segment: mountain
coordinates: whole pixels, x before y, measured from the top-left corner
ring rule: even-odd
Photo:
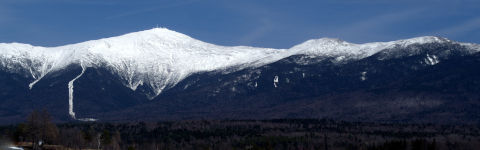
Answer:
[[[480,45],[476,44],[455,42],[444,38],[430,36],[387,42],[356,44],[336,39],[325,38],[310,40],[288,49],[276,49],[239,46],[230,47],[214,45],[197,40],[183,34],[163,28],[154,29],[131,33],[119,36],[56,47],[42,47],[16,43],[0,43],[0,123],[14,123],[22,120],[33,109],[48,109],[57,121],[79,120],[90,121],[172,120],[195,119],[257,119],[280,118],[331,118],[356,121],[456,122],[478,122],[480,79],[478,68],[480,60]]]

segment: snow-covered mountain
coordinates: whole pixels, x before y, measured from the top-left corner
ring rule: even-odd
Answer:
[[[358,44],[351,43],[337,39],[326,38],[309,40],[289,49],[278,49],[241,46],[228,47],[211,44],[200,41],[183,34],[163,28],[154,28],[154,29],[137,32],[114,37],[55,47],[43,47],[17,43],[0,43],[0,69],[6,72],[25,76],[30,80],[27,86],[31,89],[45,77],[56,72],[64,70],[73,65],[81,66],[82,71],[71,78],[66,86],[69,90],[69,115],[75,118],[75,114],[73,110],[74,87],[75,83],[89,68],[96,69],[101,68],[107,70],[118,79],[125,86],[134,91],[141,87],[145,90],[141,92],[150,99],[154,99],[167,90],[172,88],[189,77],[193,75],[205,72],[222,72],[222,74],[228,74],[247,69],[253,69],[268,65],[295,56],[309,59],[299,59],[293,60],[299,65],[309,65],[327,59],[331,59],[333,63],[343,63],[361,60],[376,55],[381,55],[377,60],[382,60],[422,54],[427,51],[420,46],[432,43],[461,45],[467,53],[477,53],[480,49],[480,45],[468,43],[460,43],[439,37],[427,36],[395,41]],[[451,51],[447,50],[440,53],[433,52],[423,57],[422,62],[429,65],[437,64],[449,55]],[[278,82],[278,76],[277,79],[271,79]]]
[[[165,89],[171,88],[183,79],[194,73],[199,72],[218,70],[225,70],[232,67],[256,67],[274,62],[293,55],[304,55],[318,57],[337,57],[341,59],[361,59],[372,55],[382,50],[400,47],[405,47],[415,44],[452,42],[449,39],[429,36],[389,42],[381,42],[361,44],[355,44],[335,39],[326,38],[310,40],[289,49],[277,49],[240,46],[231,47],[214,45],[197,40],[183,34],[163,28],[154,28],[154,29],[127,34],[120,36],[56,47],[43,47],[17,43],[0,43],[0,61],[3,68],[9,72],[28,74],[34,79],[29,86],[31,88],[48,73],[60,70],[72,64],[78,64],[86,68],[92,67],[96,68],[101,67],[107,68],[122,79],[125,85],[133,90],[142,85],[148,86],[153,92],[148,94],[151,99],[158,95]],[[479,50],[479,45],[469,44],[473,47]]]
[[[245,47],[224,47],[206,43],[199,41],[180,33],[161,28],[158,28],[150,30],[127,34],[122,36],[91,41],[75,44],[57,47],[41,47],[15,43],[0,45],[2,66],[7,70],[18,73],[29,73],[34,80],[29,86],[31,88],[48,73],[60,70],[72,64],[79,64],[85,68],[92,67],[105,67],[121,78],[126,86],[134,90],[140,85],[148,85],[152,90],[151,98],[160,94],[163,89],[171,87],[189,75],[196,72],[217,70],[244,64],[258,65],[272,62],[282,58],[276,55],[280,55],[281,51],[272,49]]]

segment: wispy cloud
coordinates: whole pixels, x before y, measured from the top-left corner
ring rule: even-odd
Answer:
[[[260,24],[258,24],[256,28],[245,34],[241,37],[238,39],[239,43],[242,43],[250,45],[253,42],[263,37],[269,33],[274,27],[275,26],[272,21],[266,18],[262,19]]]
[[[249,3],[250,2],[237,1],[233,2],[229,1],[230,2],[224,2],[219,5],[223,7],[232,13],[241,15],[247,18],[244,23],[248,31],[246,32],[238,38],[237,43],[247,45],[251,45],[255,42],[266,36],[270,33],[276,28],[280,28],[277,26],[282,26],[274,19],[281,18],[277,16],[281,15],[281,14],[261,5]]]
[[[399,25],[395,25],[407,21],[412,21],[412,18],[419,17],[422,13],[427,10],[421,8],[419,9],[414,9],[384,14],[381,14],[367,18],[357,22],[355,22],[345,26],[337,28],[328,32],[331,35],[336,35],[340,37],[343,37],[356,40],[365,42],[365,40],[374,39],[387,39],[392,38],[389,36],[395,36],[390,34],[382,33],[381,30],[385,30]]]
[[[445,36],[453,37],[457,36],[461,36],[468,33],[476,30],[480,30],[480,17],[478,17],[466,21],[460,24],[455,25],[447,28],[442,29],[438,31],[433,32],[432,34],[440,35]]]

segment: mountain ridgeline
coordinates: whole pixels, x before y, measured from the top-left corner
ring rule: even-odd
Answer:
[[[265,119],[288,118],[328,118],[352,121],[395,122],[449,123],[480,123],[480,45],[457,42],[438,37],[423,37],[387,42],[355,44],[335,39],[326,38],[307,41],[289,49],[271,49],[240,46],[232,47],[219,46],[202,42],[182,34],[162,28],[156,28],[125,35],[64,46],[47,48],[15,43],[0,44],[0,122],[6,124],[22,121],[33,109],[47,109],[57,121],[68,121],[74,119],[88,121],[143,121],[209,119]]]

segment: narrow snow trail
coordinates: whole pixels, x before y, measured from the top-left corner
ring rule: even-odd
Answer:
[[[82,69],[82,72],[68,83],[69,93],[69,115],[74,119],[76,119],[75,112],[73,110],[73,95],[74,89],[73,91],[74,85],[74,81],[81,77],[84,73],[86,69],[83,65],[81,65]]]
[[[32,76],[35,80],[29,84],[29,89],[31,90],[35,84],[41,80],[44,76],[40,76],[40,77],[35,76],[35,75],[31,69],[29,69],[29,70],[32,75]]]

